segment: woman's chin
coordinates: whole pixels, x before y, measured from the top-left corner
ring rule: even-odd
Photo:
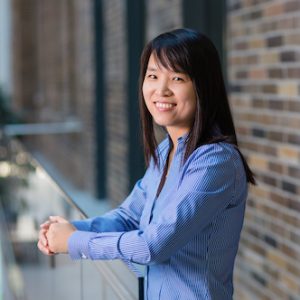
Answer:
[[[166,127],[170,125],[170,122],[164,118],[165,119],[159,118],[154,118],[155,123],[160,126]]]

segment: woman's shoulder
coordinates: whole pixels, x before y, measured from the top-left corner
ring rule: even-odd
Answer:
[[[203,182],[208,182],[215,179],[216,182],[221,182],[231,180],[235,180],[238,178],[245,178],[245,173],[243,163],[241,157],[238,150],[236,146],[225,142],[218,142],[216,143],[206,144],[198,147],[189,157],[186,161],[183,166],[182,178],[189,174],[198,174],[202,178]]]
[[[214,143],[202,145],[195,149],[191,155],[188,160],[192,163],[196,161],[201,161],[201,162],[210,164],[216,162],[227,164],[232,164],[237,165],[241,163],[241,157],[236,146],[232,144],[224,142],[218,142]]]
[[[214,143],[206,144],[202,145],[197,148],[196,148],[194,152],[196,156],[202,155],[205,153],[224,155],[233,155],[237,152],[236,147],[235,145],[229,143],[223,142],[216,142],[218,143]]]

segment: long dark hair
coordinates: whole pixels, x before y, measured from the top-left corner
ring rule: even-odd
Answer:
[[[150,56],[153,53],[161,64],[172,71],[185,73],[190,77],[193,82],[197,97],[195,116],[193,124],[186,140],[186,148],[184,158],[184,162],[188,158],[195,149],[202,145],[206,144],[215,143],[223,141],[234,145],[240,154],[244,165],[248,182],[255,184],[254,176],[245,159],[238,148],[238,144],[232,116],[225,87],[218,53],[215,47],[208,37],[203,34],[191,29],[178,29],[161,34],[148,43],[144,49],[141,58],[140,81],[140,112],[143,134],[145,160],[148,165],[152,156],[154,163],[158,165],[158,159],[156,151],[157,143],[154,132],[154,126],[152,117],[145,104],[142,88]]]

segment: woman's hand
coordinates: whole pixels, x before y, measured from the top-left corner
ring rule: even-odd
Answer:
[[[68,251],[68,240],[71,235],[76,229],[73,225],[63,218],[61,217],[55,216],[57,217],[50,217],[50,224],[48,229],[45,234],[45,236],[47,240],[47,247],[51,254],[52,253],[67,253]]]
[[[77,229],[72,225],[65,219],[61,217],[57,216],[50,216],[49,220],[40,225],[39,237],[38,246],[39,250],[46,255],[53,255],[56,253],[67,253],[67,243],[69,236]]]

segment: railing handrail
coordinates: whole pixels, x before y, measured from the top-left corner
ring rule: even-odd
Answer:
[[[73,133],[82,132],[83,127],[81,122],[77,120],[68,120],[63,122],[45,123],[35,123],[27,124],[29,123],[17,124],[10,124],[4,125],[1,129],[3,135],[8,136],[32,135],[47,134],[58,134]]]

